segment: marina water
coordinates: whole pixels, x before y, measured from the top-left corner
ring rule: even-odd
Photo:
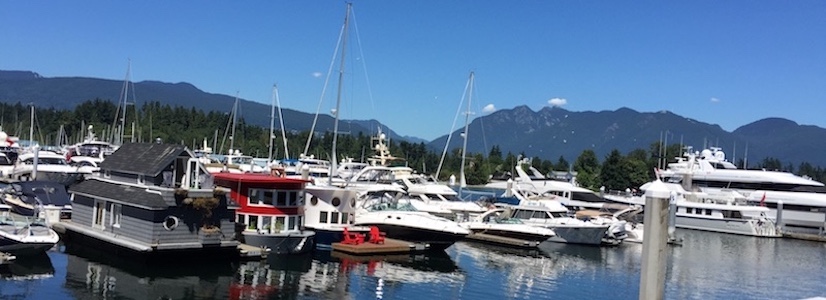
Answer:
[[[41,257],[23,258],[11,265],[0,267],[0,299],[475,299],[638,299],[642,247],[638,243],[605,248],[551,243],[543,243],[540,250],[518,250],[468,242],[458,242],[443,253],[368,257],[353,257],[337,253],[319,252],[304,256],[272,256],[263,261],[202,263],[191,265],[144,265],[71,245],[61,245]],[[682,246],[669,246],[667,255],[669,259],[665,295],[667,299],[798,299],[826,295],[826,244],[799,240],[758,238],[679,229],[676,233],[685,240]]]

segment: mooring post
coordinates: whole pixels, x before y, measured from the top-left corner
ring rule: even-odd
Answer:
[[[775,220],[777,231],[778,233],[782,234],[784,225],[783,220],[783,214],[784,204],[782,200],[778,200],[777,202],[776,213],[776,220]]]
[[[666,256],[668,220],[669,197],[670,193],[667,187],[658,179],[646,190],[645,197],[644,236],[639,295],[639,299],[643,299],[647,300],[664,298],[666,267]]]
[[[676,204],[677,198],[677,194],[675,191],[671,191],[669,195],[668,220],[668,241],[676,242],[676,218],[677,208]]]

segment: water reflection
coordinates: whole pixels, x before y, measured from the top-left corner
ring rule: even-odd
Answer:
[[[333,251],[300,256],[271,256],[266,261],[244,262],[239,267],[230,289],[230,299],[288,298],[307,298],[348,299],[375,294],[380,296],[391,295],[402,286],[414,286],[419,284],[447,286],[457,285],[463,281],[465,276],[445,252],[409,255],[355,256]]]
[[[9,264],[0,266],[0,279],[7,280],[28,280],[43,279],[53,277],[55,273],[55,269],[52,264],[50,257],[45,252],[40,254],[31,256],[22,256],[13,261]]]
[[[235,269],[230,262],[213,262],[187,263],[175,262],[168,264],[160,264],[146,265],[136,261],[121,259],[113,253],[102,252],[96,249],[77,246],[66,246],[67,260],[65,286],[75,299],[101,299],[105,298],[132,299],[209,299],[226,298]]]

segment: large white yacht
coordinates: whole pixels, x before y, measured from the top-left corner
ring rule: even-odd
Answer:
[[[689,189],[696,189],[703,192],[712,193],[730,190],[740,193],[753,205],[764,205],[769,209],[767,213],[770,218],[777,218],[778,200],[783,202],[782,221],[785,225],[810,229],[816,229],[822,227],[826,218],[824,214],[826,210],[826,186],[822,183],[787,172],[739,169],[733,164],[726,160],[725,153],[719,148],[711,148],[698,152],[692,152],[690,147],[684,156],[669,164],[666,170],[659,170],[659,175],[664,182],[681,184]]]
[[[768,217],[769,209],[761,206],[748,205],[743,195],[735,191],[730,190],[713,192],[687,191],[679,184],[659,182],[667,189],[672,192],[673,197],[672,201],[676,204],[676,227],[683,228],[762,237],[779,237],[781,233],[776,230],[775,222]],[[605,198],[615,202],[632,205],[644,206],[646,197],[626,194],[620,195],[606,194]],[[644,192],[657,181],[644,184],[641,188]]]
[[[411,198],[411,204],[419,210],[429,212],[452,220],[463,221],[470,220],[488,210],[475,202],[468,201],[464,201],[458,197],[458,193],[447,185],[438,182],[432,177],[414,173],[413,169],[409,167],[391,167],[396,183],[404,187]]]

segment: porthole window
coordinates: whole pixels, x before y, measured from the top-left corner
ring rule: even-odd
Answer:
[[[349,201],[350,202],[350,206],[354,208],[356,206],[356,202],[355,198],[350,198]]]
[[[166,230],[171,231],[175,229],[178,225],[179,224],[179,220],[177,217],[173,216],[167,216],[164,220],[163,225]]]
[[[316,196],[312,196],[310,201],[313,206],[317,205],[318,201],[318,198]]]
[[[336,198],[333,198],[331,203],[334,207],[338,207],[341,203],[341,201],[338,197],[334,197]]]

